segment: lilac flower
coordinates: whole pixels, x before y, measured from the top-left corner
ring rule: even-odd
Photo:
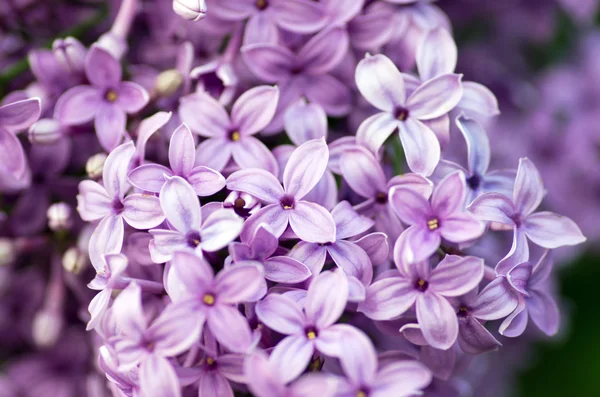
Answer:
[[[429,31],[417,49],[416,61],[421,81],[427,81],[443,75],[454,73],[456,66],[458,54],[456,45],[449,31],[443,25]],[[481,116],[486,117],[491,117],[499,114],[498,103],[496,98],[492,92],[484,86],[478,83],[472,82],[462,82],[463,90],[463,95],[456,107],[471,117]]]
[[[141,287],[135,283],[131,283],[128,287],[123,290],[116,299],[112,308],[112,313],[121,333],[115,337],[114,346],[118,358],[120,371],[129,370],[139,365],[139,379],[140,389],[144,396],[153,397],[170,397],[181,396],[181,387],[173,366],[167,358],[180,354],[187,350],[196,342],[199,324],[189,321],[188,313],[180,310],[173,306],[167,307],[150,325],[142,308]]]
[[[288,108],[285,113],[284,120],[285,131],[292,142],[298,146],[310,140],[322,138],[327,138],[327,115],[321,106],[316,103],[307,103],[306,98],[301,98]]]
[[[501,324],[500,333],[508,337],[518,337],[524,332],[530,317],[539,329],[547,335],[552,336],[558,332],[560,316],[558,306],[548,290],[548,281],[552,268],[552,260],[548,250],[544,251],[537,263],[523,262],[515,266],[508,272],[506,279],[513,291],[507,291],[504,295],[513,294],[518,295],[518,305],[508,318]]]
[[[242,226],[243,220],[230,211],[223,209],[217,210],[203,220],[200,203],[193,187],[180,176],[169,177],[161,189],[159,197],[160,206],[163,210],[167,220],[174,230],[160,229],[153,229],[149,231],[154,238],[150,243],[150,251],[152,259],[155,263],[162,263],[170,260],[175,251],[182,250],[193,252],[201,256],[203,251],[214,252],[226,246],[239,235]]]
[[[432,190],[431,183],[421,175],[409,174],[394,177],[388,180],[380,164],[366,148],[355,145],[352,147],[344,150],[339,162],[340,171],[350,188],[360,196],[368,199],[356,207],[359,212],[375,220],[375,229],[388,235],[389,239],[395,241],[403,229],[401,222],[388,201],[389,194],[396,187],[403,187],[412,190],[426,198],[430,197]]]
[[[225,179],[220,173],[204,166],[198,166],[194,167],[196,156],[194,141],[192,134],[186,125],[184,123],[176,129],[171,138],[169,149],[169,155],[170,169],[159,164],[144,164],[134,169],[129,173],[128,178],[129,182],[134,186],[142,190],[155,193],[159,193],[165,182],[165,176],[170,177],[176,175],[181,177],[189,183],[194,189],[197,195],[202,196],[209,196],[221,190],[225,185]]]
[[[444,178],[434,190],[430,204],[422,195],[399,186],[390,192],[390,204],[400,219],[411,226],[404,231],[399,238],[407,242],[402,247],[402,260],[411,263],[425,260],[435,252],[443,239],[453,243],[463,243],[471,241],[481,236],[484,231],[484,225],[464,210],[465,190],[465,182],[463,174],[456,172]]]
[[[116,227],[123,228],[123,220],[137,229],[148,229],[156,226],[163,222],[165,218],[157,197],[150,195],[137,193],[125,196],[130,187],[127,178],[130,163],[135,152],[134,142],[128,142],[113,150],[106,160],[103,170],[103,185],[91,180],[82,181],[79,185],[78,205],[77,209],[83,220],[92,221],[113,217],[117,219],[112,224]]]
[[[499,193],[487,193],[477,198],[468,206],[468,210],[481,220],[491,221],[510,226],[514,231],[513,247],[520,242],[526,244],[523,235],[536,244],[547,249],[557,248],[562,246],[580,244],[586,240],[579,228],[571,219],[551,212],[534,212],[541,202],[545,193],[542,181],[538,171],[534,164],[528,158],[520,158],[513,192],[512,200]]]
[[[344,271],[348,277],[349,283],[349,301],[359,301],[364,299],[366,287],[371,283],[373,275],[372,263],[370,258],[357,242],[346,240],[352,237],[361,235],[373,226],[374,222],[357,214],[348,202],[342,201],[334,207],[331,213],[336,225],[336,241],[324,244],[312,243],[301,241],[290,251],[289,255],[308,265],[313,274],[319,274],[324,266],[327,253],[333,259],[334,263]],[[382,245],[377,249],[385,252],[377,253],[376,257],[387,258],[388,252],[387,237],[379,241]]]
[[[263,170],[257,169],[240,170],[232,174],[227,180],[227,188],[231,190],[242,191],[268,203],[245,222],[242,239],[249,242],[260,224],[265,223],[271,227],[274,235],[278,237],[282,235],[288,225],[300,239],[308,242],[327,243],[335,240],[335,223],[330,213],[324,208],[319,205],[303,200],[306,195],[320,180],[327,166],[328,156],[328,149],[324,139],[308,141],[295,150],[285,168],[283,179],[284,189],[275,176]]]
[[[285,47],[274,44],[253,44],[242,47],[242,54],[249,69],[260,79],[272,83],[277,83],[281,93],[275,117],[265,131],[271,133],[277,132],[282,129],[284,112],[289,106],[304,95],[310,102],[318,103],[331,116],[343,116],[349,112],[351,98],[349,89],[337,79],[329,74],[341,61],[347,52],[348,46],[348,35],[342,27],[332,27],[324,30],[314,36],[295,53]]]
[[[375,320],[388,320],[398,317],[414,306],[416,307],[417,320],[425,339],[432,347],[445,350],[450,348],[456,341],[459,333],[459,323],[455,312],[448,299],[465,294],[478,285],[483,276],[484,267],[483,260],[475,257],[461,257],[453,255],[447,255],[438,266],[432,270],[427,260],[410,265],[402,261],[395,252],[395,264],[401,274],[380,279],[367,288],[366,299],[359,304],[359,310],[368,317]]]
[[[486,133],[477,121],[461,116],[456,119],[456,124],[462,133],[467,143],[468,157],[468,170],[455,163],[445,160],[441,160],[434,175],[442,177],[459,169],[465,176],[468,188],[467,203],[471,203],[473,199],[484,193],[491,192],[496,192],[509,195],[513,188],[516,173],[512,170],[500,170],[488,172],[491,154],[489,140]]]
[[[392,61],[383,54],[371,56],[367,54],[366,58],[360,61],[356,70],[356,83],[363,97],[381,112],[370,117],[361,124],[357,133],[357,142],[366,146],[376,153],[393,131],[398,128],[408,164],[412,171],[426,176],[432,174],[440,159],[440,144],[434,133],[423,121],[432,120],[444,115],[454,108],[462,96],[461,75],[446,74],[424,82],[406,99],[404,79]]]
[[[313,397],[317,395],[321,397],[333,397],[336,385],[331,378],[323,374],[309,374],[303,376],[293,383],[288,384],[291,380],[272,359],[273,356],[267,358],[263,352],[256,352],[248,356],[244,366],[249,388],[257,397]]]
[[[25,129],[38,120],[41,112],[41,104],[39,98],[33,98],[15,102],[0,106],[0,156],[3,160],[0,163],[0,174],[8,173],[14,178],[19,179],[25,176],[27,168],[27,160],[21,144],[15,134],[21,130]]]
[[[205,260],[190,253],[179,251],[173,255],[172,265],[179,287],[177,291],[170,290],[171,297],[177,310],[187,313],[188,322],[199,325],[198,331],[205,323],[220,344],[233,352],[244,353],[249,349],[252,343],[252,333],[246,319],[234,305],[259,299],[258,292],[265,289],[262,271],[258,266],[239,264],[223,270],[215,276],[211,267]],[[196,333],[196,339],[200,336]]]
[[[233,210],[235,214],[245,219],[249,217],[255,213],[261,208],[261,204],[259,200],[252,196],[246,193],[236,192],[231,192],[223,202],[223,208],[225,208]]]
[[[196,162],[210,167],[220,171],[224,168],[232,157],[236,164],[241,168],[262,168],[274,174],[278,173],[277,164],[272,154],[264,144],[253,136],[267,126],[274,116],[279,98],[279,91],[278,87],[260,86],[249,90],[240,96],[233,106],[230,117],[222,105],[206,93],[197,92],[182,99],[179,111],[181,119],[190,126],[193,131],[208,138],[198,146],[196,158]]]
[[[229,251],[234,262],[255,261],[260,263],[264,270],[264,275],[266,279],[276,282],[292,284],[301,282],[307,279],[311,274],[311,270],[304,264],[293,258],[288,256],[274,255],[279,245],[278,240],[273,234],[268,225],[264,224],[258,227],[255,234],[249,243],[231,243],[229,247]]]
[[[70,89],[59,98],[54,111],[55,118],[67,125],[79,125],[94,120],[96,133],[103,148],[110,151],[118,146],[125,132],[126,114],[139,112],[149,102],[149,97],[146,91],[140,86],[134,83],[121,81],[122,74],[119,62],[107,51],[97,46],[93,46],[86,57],[85,72],[91,85],[81,85]]]
[[[313,33],[323,28],[326,22],[325,15],[321,5],[307,0],[220,0],[211,5],[211,12],[221,19],[233,21],[239,21],[249,18],[245,30],[244,39],[246,44],[265,42],[277,42],[279,36],[278,27],[288,31],[300,33]]]
[[[343,349],[341,336],[346,334],[349,325],[335,323],[343,312],[346,305],[348,294],[348,283],[345,275],[340,270],[322,272],[312,280],[302,307],[288,296],[275,294],[270,294],[256,305],[256,313],[259,320],[269,328],[287,336],[275,346],[271,354],[270,361],[280,369],[281,376],[287,382],[295,378],[302,373],[309,363],[314,352],[318,351],[330,356],[338,356]]]
[[[402,397],[407,397],[419,394],[432,380],[431,372],[422,364],[416,361],[403,360],[384,363],[378,363],[376,352],[372,342],[361,332],[355,331],[352,346],[344,349],[340,357],[340,361],[346,377],[338,380],[335,396],[340,397],[360,396],[369,397],[382,397],[392,395]]]

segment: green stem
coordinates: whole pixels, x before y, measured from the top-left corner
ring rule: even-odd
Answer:
[[[395,175],[399,175],[403,173],[404,167],[405,156],[404,153],[403,148],[399,139],[397,136],[393,136],[390,143],[392,155],[392,163]]]

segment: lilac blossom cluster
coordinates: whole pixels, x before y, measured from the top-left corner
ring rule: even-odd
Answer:
[[[549,337],[559,332],[560,315],[552,282],[552,249],[582,244],[586,239],[571,218],[539,209],[546,192],[539,172],[531,159],[522,156],[504,169],[490,169],[492,150],[485,126],[499,114],[498,102],[490,89],[457,73],[458,52],[446,14],[427,0],[178,0],[148,4],[123,0],[111,28],[88,47],[72,37],[55,40],[51,49],[37,49],[28,55],[35,82],[6,96],[0,109],[0,186],[14,206],[0,220],[11,236],[0,240],[0,258],[10,266],[27,253],[50,254],[51,270],[44,303],[33,315],[33,341],[47,349],[45,355],[16,364],[6,380],[5,390],[16,390],[29,382],[28,373],[52,374],[35,382],[39,389],[49,386],[63,395],[158,397],[201,396],[320,397],[452,396],[465,391],[470,364],[525,332],[529,324]],[[66,326],[67,312],[86,322],[90,331],[93,368],[82,370],[90,353],[83,347],[63,347],[83,334]],[[467,148],[466,156],[455,163],[445,154],[457,139]],[[147,36],[130,34],[136,20],[149,25]],[[67,308],[67,289],[75,298],[78,308]],[[40,236],[47,227],[52,231],[50,241]],[[16,135],[27,129],[28,143]],[[50,370],[60,362],[60,375]]]

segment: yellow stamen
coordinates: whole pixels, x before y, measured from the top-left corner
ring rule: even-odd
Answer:
[[[417,282],[417,284],[421,287],[423,287],[425,284],[425,280],[421,279],[420,278]]]
[[[311,340],[316,338],[316,333],[313,331],[308,331],[307,333],[307,337],[310,341]]]
[[[358,391],[356,395],[356,397],[367,397],[367,394],[363,391]]]
[[[210,294],[205,294],[203,297],[203,302],[207,305],[212,306],[210,305],[214,305],[215,301],[215,299],[214,295]]]
[[[257,8],[262,10],[263,9],[267,6],[267,1],[265,0],[257,0],[256,2],[256,6]]]
[[[212,365],[216,362],[215,361],[213,358],[209,357],[207,359],[206,357],[206,362],[208,365]]]
[[[438,228],[439,227],[439,223],[438,219],[432,219],[427,222],[428,227],[430,230],[434,230]]]
[[[114,90],[110,90],[106,93],[105,98],[108,102],[114,102],[118,99],[118,95]]]
[[[241,137],[240,133],[237,131],[236,131],[231,134],[231,140],[235,142],[239,141]]]

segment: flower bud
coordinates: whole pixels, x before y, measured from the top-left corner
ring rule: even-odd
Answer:
[[[173,8],[174,12],[183,18],[187,20],[194,21],[198,21],[206,16],[207,8],[205,0],[173,0]]]
[[[63,325],[63,320],[59,313],[47,309],[43,309],[37,312],[33,320],[32,329],[33,342],[40,347],[50,347],[54,345],[59,338]]]
[[[168,97],[172,95],[180,88],[184,81],[184,79],[180,72],[174,69],[170,69],[162,72],[157,77],[155,81],[155,86],[154,88],[157,95],[163,97]]]
[[[76,39],[72,37],[68,37],[64,39],[56,39],[53,43],[52,47],[55,57],[65,70],[73,74],[80,74],[84,72],[84,68],[87,51],[84,45]]]
[[[62,265],[65,270],[71,273],[75,274],[79,274],[86,266],[87,262],[87,258],[85,254],[76,247],[71,247],[64,252],[62,259]]]
[[[67,204],[63,202],[59,202],[51,205],[47,211],[48,224],[51,230],[56,231],[60,231],[69,229],[72,225],[73,220],[72,217],[72,211],[71,207]]]
[[[88,160],[86,164],[86,173],[90,179],[99,179],[102,175],[104,164],[106,160],[107,156],[105,153],[98,153],[98,154],[91,156]]]
[[[16,258],[17,254],[17,248],[13,240],[6,238],[0,238],[0,266],[5,266],[13,263]]]
[[[34,144],[48,144],[53,143],[59,139],[63,135],[63,131],[61,125],[57,120],[53,119],[40,119],[29,128],[29,132],[28,137],[30,142]]]

